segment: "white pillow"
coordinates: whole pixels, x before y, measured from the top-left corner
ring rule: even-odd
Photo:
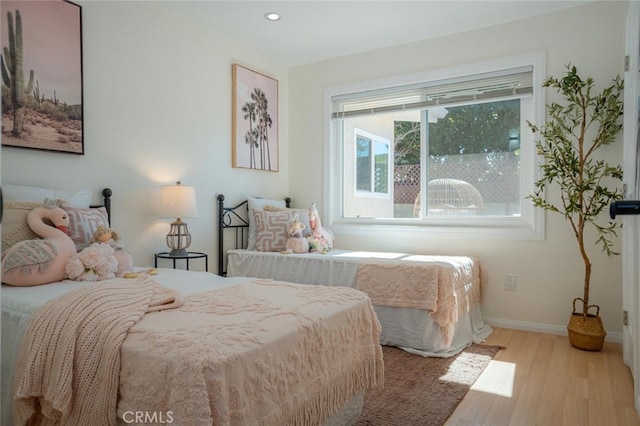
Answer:
[[[265,206],[282,208],[286,208],[286,202],[283,200],[275,200],[252,197],[248,197],[248,218],[249,222],[248,245],[247,250],[256,250],[256,244],[257,234],[254,213],[256,211],[263,211]]]
[[[3,184],[2,187],[4,201],[26,201],[42,203],[46,198],[55,199],[61,199],[65,200],[74,206],[80,208],[88,208],[92,201],[92,189],[81,190],[76,192],[21,185]]]

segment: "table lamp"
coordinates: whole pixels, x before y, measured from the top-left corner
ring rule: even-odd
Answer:
[[[175,185],[165,185],[161,189],[159,215],[162,217],[174,217],[178,218],[172,224],[166,238],[167,245],[171,250],[169,254],[172,256],[186,256],[187,250],[191,243],[191,237],[187,225],[181,218],[197,218],[197,210],[195,188],[191,186],[183,186],[179,180]]]

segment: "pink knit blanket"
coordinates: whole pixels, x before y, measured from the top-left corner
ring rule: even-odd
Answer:
[[[475,305],[481,301],[480,269],[478,261],[472,257],[454,256],[442,256],[408,255],[399,260],[362,261],[358,266],[356,282],[358,288],[369,295],[374,305],[423,309],[428,311],[432,319],[439,325],[446,345],[451,343],[455,324],[458,320],[460,314],[468,312]]]
[[[130,328],[147,313],[176,307],[182,304],[176,293],[153,282],[147,275],[136,279],[117,279],[90,284],[47,303],[32,315],[23,342],[14,373],[14,421],[16,425],[115,425],[120,366],[120,348]]]
[[[186,297],[183,306],[171,311],[147,315],[133,327],[122,347],[123,352],[118,415],[124,417],[140,410],[156,418],[171,418],[176,425],[319,425],[334,414],[360,390],[383,385],[383,360],[379,341],[380,325],[367,295],[352,288],[293,284],[268,280],[256,280],[249,282]]]

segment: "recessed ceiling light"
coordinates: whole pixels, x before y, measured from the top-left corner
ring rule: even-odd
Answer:
[[[279,14],[274,12],[269,12],[264,15],[264,16],[267,20],[272,21],[277,21],[281,18]]]

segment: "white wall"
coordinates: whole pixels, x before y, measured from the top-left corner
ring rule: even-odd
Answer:
[[[290,107],[290,140],[297,142],[290,145],[290,193],[300,206],[323,197],[323,136],[323,123],[317,118],[323,116],[323,89],[352,82],[465,64],[536,51],[546,51],[546,75],[560,76],[569,62],[577,66],[582,75],[589,75],[602,85],[608,84],[615,75],[623,73],[625,2],[603,2],[576,7],[550,15],[459,34],[292,68],[289,75]],[[342,248],[403,251],[438,254],[464,254],[478,257],[489,277],[482,309],[486,317],[498,324],[504,323],[559,332],[563,331],[568,323],[573,299],[582,296],[583,266],[575,239],[563,216],[549,213],[546,218],[546,237],[545,241],[456,239],[437,236],[394,237],[374,235],[363,237],[337,235],[337,245]],[[595,247],[591,250],[593,266],[591,303],[600,304],[605,329],[619,339],[622,330],[621,267],[620,257],[607,258]],[[604,149],[605,157],[614,162],[621,162],[622,143]],[[516,274],[518,278],[518,292],[504,291],[504,274]],[[547,92],[547,102],[553,98],[553,93]]]
[[[216,242],[215,196],[222,191],[230,202],[239,201],[252,194],[273,198],[291,195],[296,206],[306,206],[312,201],[322,202],[323,89],[332,85],[472,62],[545,49],[548,75],[559,75],[568,61],[578,65],[581,71],[602,82],[622,72],[624,13],[624,3],[612,2],[577,7],[548,16],[403,46],[355,55],[288,70],[253,51],[247,50],[207,29],[167,13],[154,2],[98,2],[81,0],[83,20],[85,156],[2,148],[2,182],[55,187],[72,190],[91,187],[96,197],[105,185],[113,188],[113,227],[121,233],[123,243],[139,265],[151,265],[154,252],[166,249],[164,239],[170,220],[156,218],[160,186],[180,180],[197,188],[200,218],[187,220],[193,237],[192,249],[210,254],[210,270],[215,270]],[[486,317],[565,328],[568,321],[571,301],[582,294],[582,265],[574,240],[562,218],[548,215],[546,241],[470,240],[440,238],[407,238],[392,240],[386,237],[346,238],[338,234],[338,245],[347,248],[397,250],[421,253],[465,254],[478,256],[489,276],[483,307]],[[231,64],[236,62],[280,80],[280,172],[274,173],[231,168]],[[594,270],[591,300],[599,305],[607,331],[621,333],[621,266],[619,257],[609,259],[594,250]],[[506,272],[518,275],[518,292],[504,292],[503,281]],[[621,155],[621,144],[607,150],[610,158],[619,162]]]
[[[132,254],[137,265],[152,265],[154,252],[166,250],[164,238],[171,220],[156,217],[161,185],[179,181],[196,187],[199,215],[198,219],[186,219],[193,237],[191,249],[209,253],[209,270],[216,270],[216,195],[223,192],[229,202],[239,201],[251,195],[282,197],[288,194],[288,93],[287,70],[261,56],[259,52],[249,51],[196,24],[165,12],[156,2],[107,2],[81,1],[83,18],[83,55],[85,156],[2,147],[2,182],[71,189],[92,188],[96,203],[103,186],[113,188],[113,228],[119,231],[124,245]],[[263,172],[231,168],[231,63],[238,63],[279,80],[280,94],[280,173]],[[192,265],[198,269],[203,262],[194,261]]]

